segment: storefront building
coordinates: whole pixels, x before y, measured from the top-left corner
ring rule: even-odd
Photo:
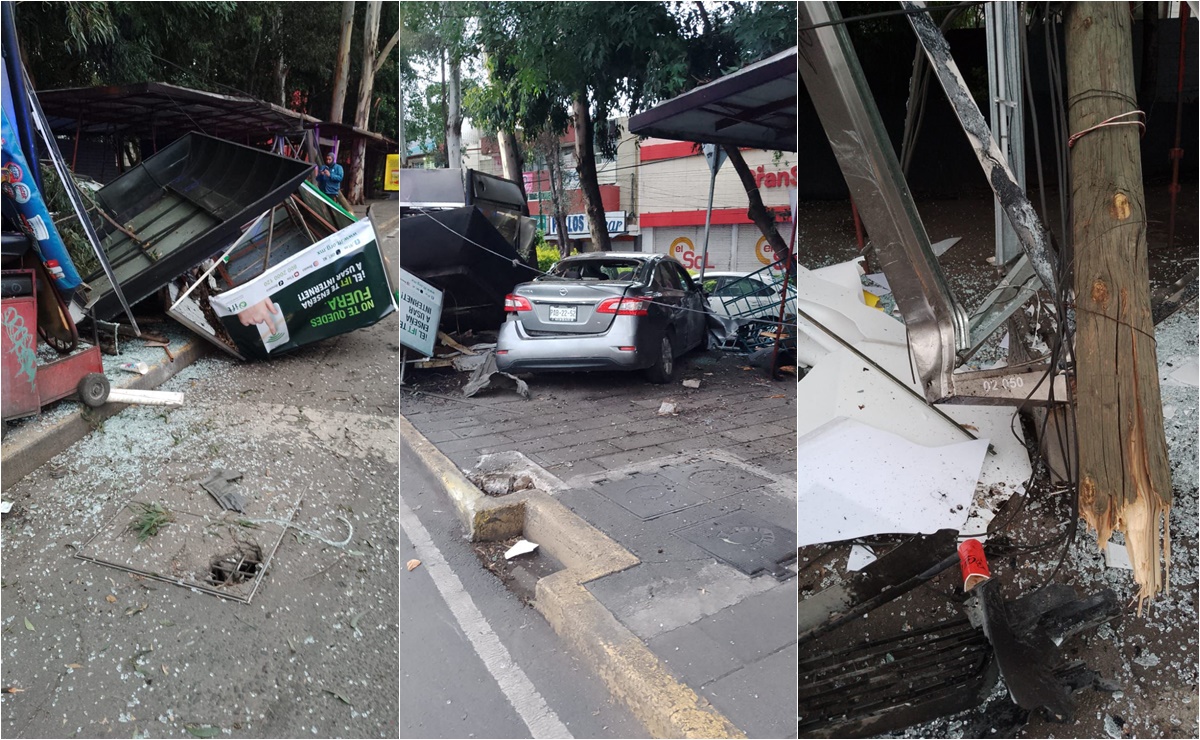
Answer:
[[[704,227],[711,171],[697,145],[649,138],[641,142],[638,187],[638,201],[642,251],[671,254],[691,270],[699,270],[703,262],[706,270],[750,272],[766,267],[775,261],[765,238],[748,216],[748,197],[733,167],[726,161],[718,171],[713,198],[713,208],[706,263],[704,257]],[[786,241],[791,237],[789,193],[799,175],[796,154],[744,149],[742,154],[754,175],[764,204],[776,214],[777,228]]]
[[[627,132],[627,119],[617,119],[621,137],[614,160],[597,159],[598,181],[613,250],[670,253],[691,270],[700,269],[704,247],[704,227],[710,176],[708,166],[697,144],[656,139],[640,140]],[[748,198],[732,165],[725,161],[716,177],[707,262],[707,270],[753,272],[774,262],[774,256],[757,226],[748,217]],[[745,149],[741,151],[755,178],[765,206],[776,213],[777,228],[786,242],[791,237],[789,194],[799,174],[796,154]],[[562,169],[566,182],[568,236],[584,251],[590,249],[590,235],[573,156],[573,129],[560,139]],[[534,162],[527,164],[524,179],[530,214],[537,219],[548,241],[557,242],[557,226],[553,220],[548,171]],[[498,148],[490,137],[481,137],[465,145],[467,165],[497,175],[501,173]]]

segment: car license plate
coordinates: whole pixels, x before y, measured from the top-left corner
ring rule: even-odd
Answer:
[[[549,320],[557,322],[573,322],[577,320],[577,306],[571,306],[551,305],[549,308]]]

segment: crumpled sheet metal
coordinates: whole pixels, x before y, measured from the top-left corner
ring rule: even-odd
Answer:
[[[485,355],[483,362],[477,366],[463,389],[463,397],[472,397],[481,391],[493,386],[493,381],[499,386],[514,387],[516,391],[522,398],[530,399],[530,392],[528,386],[524,381],[511,374],[499,371],[497,367],[494,352],[490,351]]]
[[[241,472],[222,469],[211,474],[208,478],[201,482],[201,486],[211,495],[224,510],[231,510],[244,513],[245,497],[235,489],[233,483],[243,477]]]

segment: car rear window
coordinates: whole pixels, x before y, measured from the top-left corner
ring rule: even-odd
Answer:
[[[633,260],[614,260],[590,260],[568,261],[559,262],[550,269],[548,276],[564,279],[592,281],[621,281],[634,280],[643,263]]]

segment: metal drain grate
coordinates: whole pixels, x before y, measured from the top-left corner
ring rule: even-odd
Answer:
[[[263,555],[261,549],[257,544],[239,544],[235,551],[212,559],[207,580],[212,585],[221,586],[244,583],[253,580],[258,574],[263,564]]]

